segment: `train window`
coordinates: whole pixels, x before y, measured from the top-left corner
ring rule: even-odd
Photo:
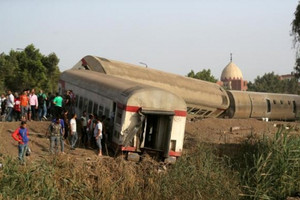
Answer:
[[[82,110],[83,103],[83,99],[80,95],[79,102],[79,109]]]
[[[113,136],[114,134],[114,137],[117,137],[117,131],[115,129]]]
[[[78,107],[79,105],[79,98],[78,97],[74,97],[75,99],[75,106]]]
[[[116,118],[116,122],[117,124],[121,124],[122,117],[123,111],[122,109],[118,107],[117,109]]]
[[[297,107],[296,103],[297,102],[293,101],[293,113],[296,113]]]
[[[202,109],[204,110],[199,110],[201,111],[196,114],[201,115],[202,115],[206,113],[208,111],[206,110]]]
[[[110,110],[107,108],[105,108],[105,116],[108,117],[109,117]]]
[[[83,105],[82,110],[87,110],[88,106],[88,100],[89,99],[85,98],[83,100]]]
[[[103,115],[103,108],[104,110],[103,105],[99,105],[98,115],[101,116]]]
[[[267,112],[271,112],[271,103],[269,99],[266,99],[267,105]]]
[[[97,113],[98,109],[98,104],[96,103],[94,103],[94,106],[93,113]]]
[[[211,111],[209,111],[205,113],[204,116],[207,116],[213,112]]]
[[[92,111],[93,106],[93,102],[90,100],[88,103],[88,113],[91,113]]]
[[[194,109],[190,110],[190,114],[194,114],[193,115],[198,113],[200,110],[201,109],[193,108]]]
[[[228,101],[227,96],[223,95],[222,96],[222,105],[227,105],[228,103]]]
[[[187,107],[187,113],[191,113],[189,112],[194,108],[191,107]]]
[[[170,149],[170,150],[175,151],[176,149],[176,140],[171,140]]]
[[[276,104],[276,100],[273,100],[273,104]]]

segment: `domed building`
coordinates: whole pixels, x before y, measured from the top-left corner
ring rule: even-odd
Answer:
[[[232,62],[232,56],[231,54],[230,62],[223,70],[221,76],[221,82],[218,83],[221,85],[222,85],[228,89],[233,90],[237,90],[246,91],[247,89],[247,81],[245,81],[244,82],[242,73],[240,69],[236,64]]]

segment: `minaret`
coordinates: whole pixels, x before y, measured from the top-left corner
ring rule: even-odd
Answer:
[[[232,62],[232,53],[230,53],[230,62]]]

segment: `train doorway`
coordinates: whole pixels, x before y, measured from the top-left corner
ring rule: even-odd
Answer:
[[[140,148],[142,151],[146,151],[151,154],[152,153],[159,154],[159,156],[168,157],[171,135],[171,130],[173,118],[173,115],[166,115],[145,113],[145,119],[143,123],[142,128],[143,132],[140,139],[141,139],[141,144]]]

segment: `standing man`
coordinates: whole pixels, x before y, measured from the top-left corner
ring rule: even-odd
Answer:
[[[94,129],[94,135],[99,151],[98,156],[102,156],[102,147],[101,143],[102,135],[102,123],[100,121],[100,117],[98,117],[97,120],[97,122]]]
[[[0,103],[1,107],[1,111],[0,112],[1,116],[5,114],[6,105],[7,99],[6,101],[6,97],[4,93],[2,95],[1,93]]]
[[[81,117],[81,141],[82,143],[85,147],[86,149],[87,145],[88,138],[87,131],[87,115],[86,111],[84,111]]]
[[[32,114],[31,116],[32,120],[36,120],[37,119],[36,116],[36,111],[38,108],[38,99],[34,89],[32,89],[30,94],[29,97],[30,104],[31,110],[31,114]]]
[[[24,90],[22,95],[20,96],[21,108],[21,119],[22,121],[26,121],[27,119],[28,113],[29,97],[27,96],[27,92],[28,91]]]
[[[47,107],[46,105],[47,97],[45,93],[43,93],[43,90],[40,90],[40,92],[37,97],[38,97],[38,102],[39,106],[38,111],[39,116],[39,120],[42,120],[42,116],[43,118],[43,119],[47,120],[46,116],[47,114]]]
[[[14,96],[12,94],[11,90],[8,90],[7,105],[7,112],[6,121],[7,121],[11,122],[12,120],[13,111],[14,103]]]
[[[57,153],[58,151],[58,143],[60,143],[61,149],[61,153],[64,153],[64,143],[62,138],[63,138],[64,131],[63,128],[63,124],[62,126],[63,121],[61,121],[59,117],[55,117],[57,118],[53,120],[49,126],[50,138],[50,151],[53,155],[54,153],[54,146],[56,150],[55,152]],[[46,134],[47,137],[48,133],[48,131]]]
[[[75,150],[75,146],[78,138],[77,128],[76,121],[77,116],[78,115],[74,114],[73,113],[72,118],[70,121],[70,126],[71,142],[71,150]]]
[[[56,97],[53,99],[54,109],[54,116],[58,116],[62,114],[62,112],[63,98],[58,94],[60,93],[56,93]]]
[[[15,93],[14,106],[14,113],[15,121],[20,121],[21,119],[21,114],[20,99],[19,95],[16,91]]]
[[[12,134],[13,139],[17,141],[18,143],[18,157],[22,164],[25,162],[25,156],[24,156],[26,152],[27,151],[29,138],[28,137],[28,129],[26,127],[26,121],[22,121],[21,124],[21,126],[15,130]]]

